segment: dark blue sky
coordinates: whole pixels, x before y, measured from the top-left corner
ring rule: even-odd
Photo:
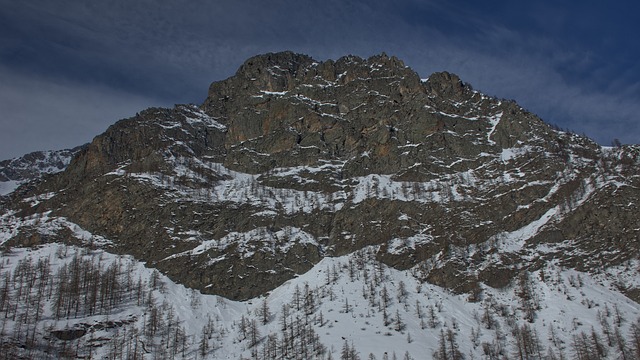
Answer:
[[[260,53],[287,50],[305,53],[322,60],[353,54],[365,57],[382,52],[397,56],[424,77],[443,69],[457,74],[476,89],[501,98],[513,99],[548,122],[588,135],[606,146],[616,137],[624,143],[640,143],[640,40],[640,6],[633,1],[529,1],[429,1],[257,0],[211,1],[189,0],[114,0],[97,2],[74,0],[0,0],[0,160],[35,150],[67,148],[86,142],[120,118],[128,117],[149,106],[171,106],[176,103],[201,103],[211,82],[231,76],[246,58]]]

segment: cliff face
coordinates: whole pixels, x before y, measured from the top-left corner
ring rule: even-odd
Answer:
[[[231,78],[213,83],[202,106],[181,105],[171,109],[149,109],[115,124],[78,153],[66,170],[11,198],[1,218],[6,244],[51,241],[90,241],[118,252],[131,254],[187,286],[237,299],[252,298],[307,270],[325,256],[341,255],[375,245],[378,259],[399,269],[413,268],[417,277],[459,292],[476,292],[480,282],[497,288],[506,285],[521,269],[534,268],[550,260],[587,271],[617,264],[638,256],[640,231],[637,224],[640,153],[639,147],[603,148],[583,137],[556,131],[514,102],[491,98],[473,90],[452,73],[434,73],[425,81],[396,58],[383,55],[362,59],[351,56],[319,63],[307,56],[288,52],[258,56],[247,60]],[[94,235],[81,237],[78,226]]]

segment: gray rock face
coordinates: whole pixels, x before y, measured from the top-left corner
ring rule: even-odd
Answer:
[[[2,221],[7,224],[40,213],[64,219],[108,240],[112,251],[132,254],[187,286],[237,299],[258,296],[308,269],[325,256],[341,255],[372,245],[381,261],[400,269],[413,268],[417,277],[460,292],[478,292],[480,282],[493,287],[506,286],[519,270],[553,260],[585,270],[621,263],[638,255],[639,233],[637,223],[640,148],[604,149],[585,138],[553,130],[541,120],[511,101],[498,100],[475,91],[452,73],[434,73],[425,81],[398,59],[384,54],[366,59],[351,56],[320,62],[304,55],[288,52],[256,56],[246,61],[232,77],[212,84],[203,105],[179,105],[172,109],[149,109],[115,124],[81,151],[65,171],[43,181],[23,198],[49,194],[36,203],[13,199]],[[22,225],[8,243],[33,243],[73,238],[68,229],[46,230]]]

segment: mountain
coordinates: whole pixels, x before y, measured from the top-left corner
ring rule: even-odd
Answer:
[[[559,301],[555,292],[564,292],[567,299],[579,297],[586,304],[619,308],[630,317],[639,316],[640,287],[637,276],[640,231],[637,218],[640,193],[640,146],[602,147],[587,138],[557,130],[512,101],[483,95],[451,73],[440,72],[423,79],[400,60],[383,54],[366,59],[351,56],[320,62],[304,55],[286,52],[258,55],[246,61],[231,78],[213,83],[202,105],[178,105],[170,109],[152,108],[116,123],[76,153],[64,171],[47,176],[2,198],[0,240],[6,250],[60,243],[133,258],[163,273],[170,282],[239,302],[282,292],[303,277],[312,283],[313,274],[341,258],[341,272],[357,263],[359,277],[367,267],[385,268],[394,273],[394,291],[400,282],[412,284],[408,303],[398,300],[392,308],[372,303],[365,316],[380,317],[371,311],[405,311],[422,297],[418,285],[447,298],[446,303],[460,310],[445,309],[448,315],[431,336],[451,330],[454,317],[465,324],[460,332],[477,331],[469,317],[489,307],[488,315],[512,314],[525,322],[497,321],[520,337],[526,324],[541,332],[553,316],[563,320],[583,315],[598,325],[597,315],[566,305],[570,315],[541,310]],[[588,327],[562,325],[564,341],[571,341]],[[474,348],[465,334],[464,352],[481,355],[480,339]],[[420,343],[411,353],[432,351],[438,342]],[[578,276],[594,290],[567,290],[564,281],[579,289]],[[366,290],[366,280],[347,291]],[[227,315],[237,327],[239,312]],[[366,307],[352,296],[339,297]],[[425,331],[417,322],[410,333]],[[524,300],[514,302],[505,300],[512,295]],[[627,322],[624,335],[635,329]],[[249,348],[230,352],[247,355]],[[340,321],[353,314],[345,309]]]
[[[55,151],[36,151],[14,159],[0,161],[0,196],[6,195],[12,192],[20,185],[31,180],[40,178],[47,174],[53,174],[64,170],[68,165],[72,157],[84,146],[80,146],[75,148]]]

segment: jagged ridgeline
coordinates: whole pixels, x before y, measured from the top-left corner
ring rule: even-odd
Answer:
[[[604,148],[586,138],[555,130],[514,102],[483,95],[446,71],[422,79],[399,59],[384,54],[366,59],[351,56],[320,62],[304,55],[287,52],[257,56],[246,61],[233,77],[213,83],[202,105],[179,105],[171,109],[152,108],[118,122],[79,151],[64,172],[47,176],[4,197],[2,222],[4,246],[33,245],[45,242],[88,243],[117,253],[130,254],[186,286],[235,299],[248,299],[263,294],[317,264],[323,257],[344,255],[373,245],[377,259],[399,270],[412,269],[416,278],[461,293],[479,294],[483,284],[497,289],[509,285],[524,268],[532,272],[549,262],[583,271],[597,271],[639,257],[640,229],[638,222],[640,152],[638,147]],[[638,301],[638,288],[621,289]]]

